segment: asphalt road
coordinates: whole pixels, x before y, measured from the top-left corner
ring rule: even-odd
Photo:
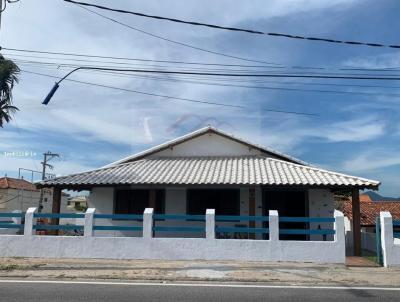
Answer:
[[[356,289],[352,288],[339,288],[333,289],[317,288],[249,287],[216,285],[212,286],[182,285],[177,284],[173,285],[156,285],[107,283],[91,284],[69,283],[33,283],[5,282],[0,279],[0,301],[15,302],[53,302],[57,301],[68,302],[85,301],[89,302],[106,301],[115,302],[130,301],[175,301],[227,301],[231,302],[242,301],[316,301],[320,302],[339,301],[400,301],[400,291],[386,290],[377,290],[369,288]]]

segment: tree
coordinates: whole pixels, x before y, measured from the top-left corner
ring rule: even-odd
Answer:
[[[20,71],[19,67],[12,61],[4,58],[0,53],[0,127],[4,127],[4,122],[10,122],[14,113],[20,109],[12,105],[12,91],[15,83],[18,83],[18,75]]]

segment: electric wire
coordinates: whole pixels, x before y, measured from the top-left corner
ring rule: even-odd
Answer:
[[[302,40],[315,41],[334,43],[339,44],[356,45],[360,45],[374,47],[380,47],[399,48],[400,50],[400,45],[387,45],[379,43],[372,43],[356,41],[337,40],[337,39],[304,36],[281,33],[265,32],[258,30],[247,29],[235,27],[229,27],[218,25],[184,20],[180,19],[166,17],[146,14],[138,12],[124,10],[120,9],[116,9],[100,5],[77,1],[69,0],[63,0],[69,3],[75,4],[82,7],[93,7],[98,9],[116,12],[125,14],[129,14],[147,18],[162,20],[183,24],[206,27],[214,29],[233,31],[238,32],[242,32],[252,34],[264,35],[294,39]]]
[[[134,93],[139,94],[159,97],[167,99],[171,99],[189,102],[200,103],[210,105],[214,105],[226,107],[231,107],[236,108],[245,109],[246,107],[240,105],[236,105],[220,103],[201,100],[197,100],[193,99],[176,97],[146,92],[129,89],[101,84],[89,82],[70,79],[64,79],[71,82],[89,85],[106,88]],[[269,109],[263,109],[264,110],[270,112],[290,114],[308,116],[318,116],[318,114],[312,113],[301,112],[281,110]],[[34,72],[25,70],[20,70],[23,72],[42,76],[59,79],[61,77],[51,75]]]

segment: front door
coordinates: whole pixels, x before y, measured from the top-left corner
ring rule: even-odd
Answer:
[[[288,190],[282,191],[265,189],[263,192],[263,211],[265,216],[269,215],[269,210],[277,210],[280,217],[308,217],[307,197],[306,191],[302,190]],[[307,223],[292,223],[280,223],[279,225],[280,229],[307,229]],[[280,234],[279,238],[282,240],[306,240],[307,236],[306,235]]]

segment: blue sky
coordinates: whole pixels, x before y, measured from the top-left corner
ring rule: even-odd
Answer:
[[[16,175],[19,168],[40,169],[41,154],[48,150],[62,154],[61,160],[54,161],[55,173],[59,175],[96,168],[203,126],[210,124],[237,135],[284,152],[325,168],[382,181],[380,193],[400,197],[400,109],[398,102],[400,85],[395,82],[353,81],[352,84],[390,86],[399,88],[366,88],[311,85],[321,83],[350,84],[334,80],[301,80],[267,79],[263,85],[268,87],[370,92],[374,95],[288,91],[202,85],[184,82],[172,82],[114,76],[90,72],[78,72],[70,78],[86,81],[172,96],[222,102],[243,105],[245,109],[226,108],[170,100],[68,82],[64,82],[48,107],[41,105],[41,101],[53,84],[55,79],[24,73],[14,91],[15,103],[20,109],[13,122],[0,131],[0,174]],[[119,0],[112,3],[114,7],[192,20],[278,32],[392,44],[400,44],[398,36],[400,3],[396,0],[374,1],[349,0],[273,1],[232,2],[228,1],[137,1]],[[202,52],[169,43],[109,22],[63,1],[43,0],[39,4],[33,1],[21,1],[8,7],[3,16],[0,43],[3,47],[81,53],[109,56],[233,64],[260,65]],[[340,72],[338,68],[385,68],[400,67],[400,51],[388,48],[376,48],[292,40],[208,29],[101,12],[125,23],[164,37],[222,53],[291,66],[314,66],[327,68],[329,72]],[[21,64],[21,69],[57,76],[63,76],[69,69],[26,64]],[[313,118],[268,112],[267,109],[311,112],[320,115]],[[17,57],[15,52],[3,51],[5,55],[16,59],[51,61],[47,59]],[[5,152],[31,152],[28,157]],[[95,1],[100,4],[111,5],[109,1]],[[262,85],[259,83],[244,83],[248,85]]]

